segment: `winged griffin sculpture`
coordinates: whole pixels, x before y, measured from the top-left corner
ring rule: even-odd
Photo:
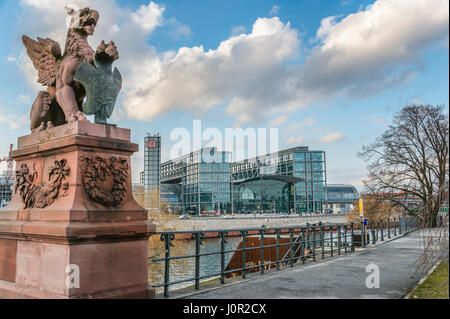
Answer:
[[[39,92],[32,106],[30,116],[31,122],[30,127],[32,131],[41,130],[55,126],[79,120],[86,120],[84,114],[95,114],[95,122],[106,124],[106,118],[111,115],[122,81],[120,74],[117,69],[111,72],[111,63],[118,58],[118,51],[113,41],[106,44],[102,41],[96,52],[90,47],[87,40],[88,36],[93,35],[99,18],[99,13],[89,8],[85,8],[77,11],[67,10],[71,16],[71,24],[67,34],[65,49],[63,53],[58,43],[51,39],[38,38],[36,41],[24,35],[22,39],[28,54],[38,72],[38,83],[47,86],[47,90]],[[86,104],[82,103],[88,93]]]

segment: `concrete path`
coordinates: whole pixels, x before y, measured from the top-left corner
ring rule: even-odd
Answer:
[[[202,292],[184,298],[219,299],[239,299],[314,298],[401,298],[414,287],[424,274],[416,274],[414,265],[423,251],[422,244],[423,231],[415,231],[397,239],[377,245],[368,249],[357,251],[352,254],[316,263],[278,272],[268,275],[251,274],[252,279],[247,281],[228,285],[222,288]],[[379,266],[380,276],[380,287],[370,289],[366,287],[366,278],[371,274],[365,270],[370,263]]]

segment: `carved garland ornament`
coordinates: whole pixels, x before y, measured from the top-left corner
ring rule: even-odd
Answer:
[[[37,176],[37,172],[31,174],[27,164],[22,164],[15,174],[16,179],[15,188],[15,194],[18,191],[24,203],[24,208],[43,208],[52,204],[58,196],[61,188],[66,192],[60,196],[65,196],[66,193],[69,186],[69,182],[63,182],[70,173],[70,167],[66,167],[66,160],[64,159],[59,161],[55,161],[53,166],[49,168],[49,181],[43,185],[37,185],[33,183],[36,176]]]
[[[128,178],[128,164],[127,160],[122,158],[110,157],[109,159],[99,156],[81,156],[81,166],[82,181],[85,191],[93,201],[108,207],[117,207],[122,204],[125,199],[126,193],[126,188],[125,183]]]

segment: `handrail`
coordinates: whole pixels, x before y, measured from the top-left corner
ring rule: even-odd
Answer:
[[[337,256],[350,253],[355,251],[355,235],[360,237],[361,248],[375,243],[379,240],[384,241],[384,223],[381,219],[376,229],[374,221],[366,227],[371,227],[359,235],[354,232],[357,226],[362,227],[360,223],[320,223],[301,225],[290,225],[271,227],[232,228],[224,229],[195,230],[173,231],[160,231],[156,233],[164,243],[164,257],[154,258],[152,262],[164,262],[164,281],[153,285],[154,288],[164,287],[164,296],[169,296],[169,290],[170,286],[181,283],[194,281],[196,290],[200,288],[200,280],[208,278],[220,277],[220,283],[225,284],[225,275],[240,272],[243,279],[249,271],[259,269],[262,275],[266,267],[276,266],[277,271],[283,266],[292,266],[300,260],[303,265],[307,260],[316,261],[316,256],[320,255],[322,260],[328,257],[334,257],[337,251]],[[407,218],[396,218],[387,220],[388,238],[396,237],[418,228],[420,225],[414,217]],[[170,263],[177,260],[191,258],[195,260],[194,277],[170,281]],[[171,248],[176,235],[185,235],[190,233],[195,245],[195,253],[178,256],[171,256]],[[209,274],[201,274],[201,257],[218,255],[220,259],[220,272]],[[204,241],[207,233],[214,233],[219,240],[219,248],[211,252],[202,253],[200,248]],[[241,264],[239,268],[226,270],[225,255],[231,253],[241,253]],[[226,249],[226,238],[230,237],[230,233],[238,233],[242,237],[241,248]],[[266,249],[276,249],[276,260],[265,261]],[[253,248],[246,244],[249,238],[257,238],[261,242]],[[275,235],[276,244],[266,244],[265,238],[269,238],[268,235]],[[255,260],[251,260],[251,252],[260,250],[259,259],[255,253]],[[286,249],[281,259],[280,255],[281,249]],[[283,238],[289,242],[280,242]],[[289,237],[281,237],[285,234]],[[257,265],[249,264],[252,262]]]

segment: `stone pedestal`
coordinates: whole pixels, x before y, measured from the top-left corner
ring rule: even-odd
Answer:
[[[11,204],[0,211],[0,298],[148,298],[154,295],[153,290],[148,290],[148,238],[155,230],[154,225],[149,222],[147,212],[136,203],[132,194],[130,156],[138,150],[138,145],[130,142],[130,130],[82,121],[78,121],[19,138],[17,150],[12,151],[10,155],[16,162],[16,178]]]

